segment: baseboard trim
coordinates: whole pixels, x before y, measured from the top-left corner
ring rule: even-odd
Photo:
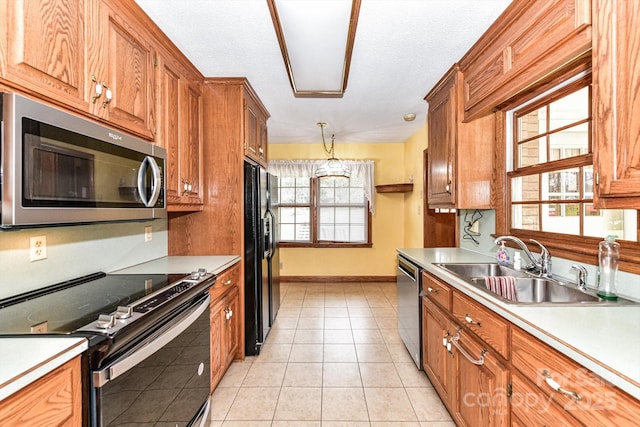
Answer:
[[[343,283],[364,282],[396,282],[396,276],[279,276],[282,283],[295,282],[339,282]]]

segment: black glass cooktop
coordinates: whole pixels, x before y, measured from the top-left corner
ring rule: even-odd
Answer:
[[[24,296],[24,300],[14,298],[8,303],[5,299],[6,307],[0,300],[0,335],[6,335],[39,333],[62,334],[70,333],[97,319],[100,314],[106,314],[114,312],[118,306],[128,305],[185,277],[187,274],[173,275],[144,275],[107,275],[96,279],[47,292],[47,289]]]

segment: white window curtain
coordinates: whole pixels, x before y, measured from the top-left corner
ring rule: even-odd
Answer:
[[[310,177],[314,177],[318,167],[327,160],[270,160],[268,168],[269,172],[277,176],[283,176],[297,178]],[[351,177],[362,177],[364,184],[364,194],[369,203],[369,211],[374,214],[374,160],[341,160],[351,171]]]

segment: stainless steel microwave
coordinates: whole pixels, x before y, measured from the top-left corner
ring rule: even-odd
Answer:
[[[2,125],[0,132],[0,156],[1,228],[29,227],[116,221],[140,221],[166,217],[165,175],[166,151],[152,144],[63,111],[13,93],[0,93],[0,106]]]

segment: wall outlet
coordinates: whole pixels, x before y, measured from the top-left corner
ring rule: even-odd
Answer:
[[[30,238],[30,248],[29,252],[30,256],[30,262],[45,259],[47,258],[46,239],[45,234],[40,236],[35,236]]]
[[[144,233],[144,240],[145,242],[149,242],[152,241],[152,226],[145,226]]]
[[[479,221],[476,221],[471,224],[470,231],[474,233],[479,233]]]
[[[284,268],[284,264],[283,262],[279,262],[279,268],[282,269]]]

